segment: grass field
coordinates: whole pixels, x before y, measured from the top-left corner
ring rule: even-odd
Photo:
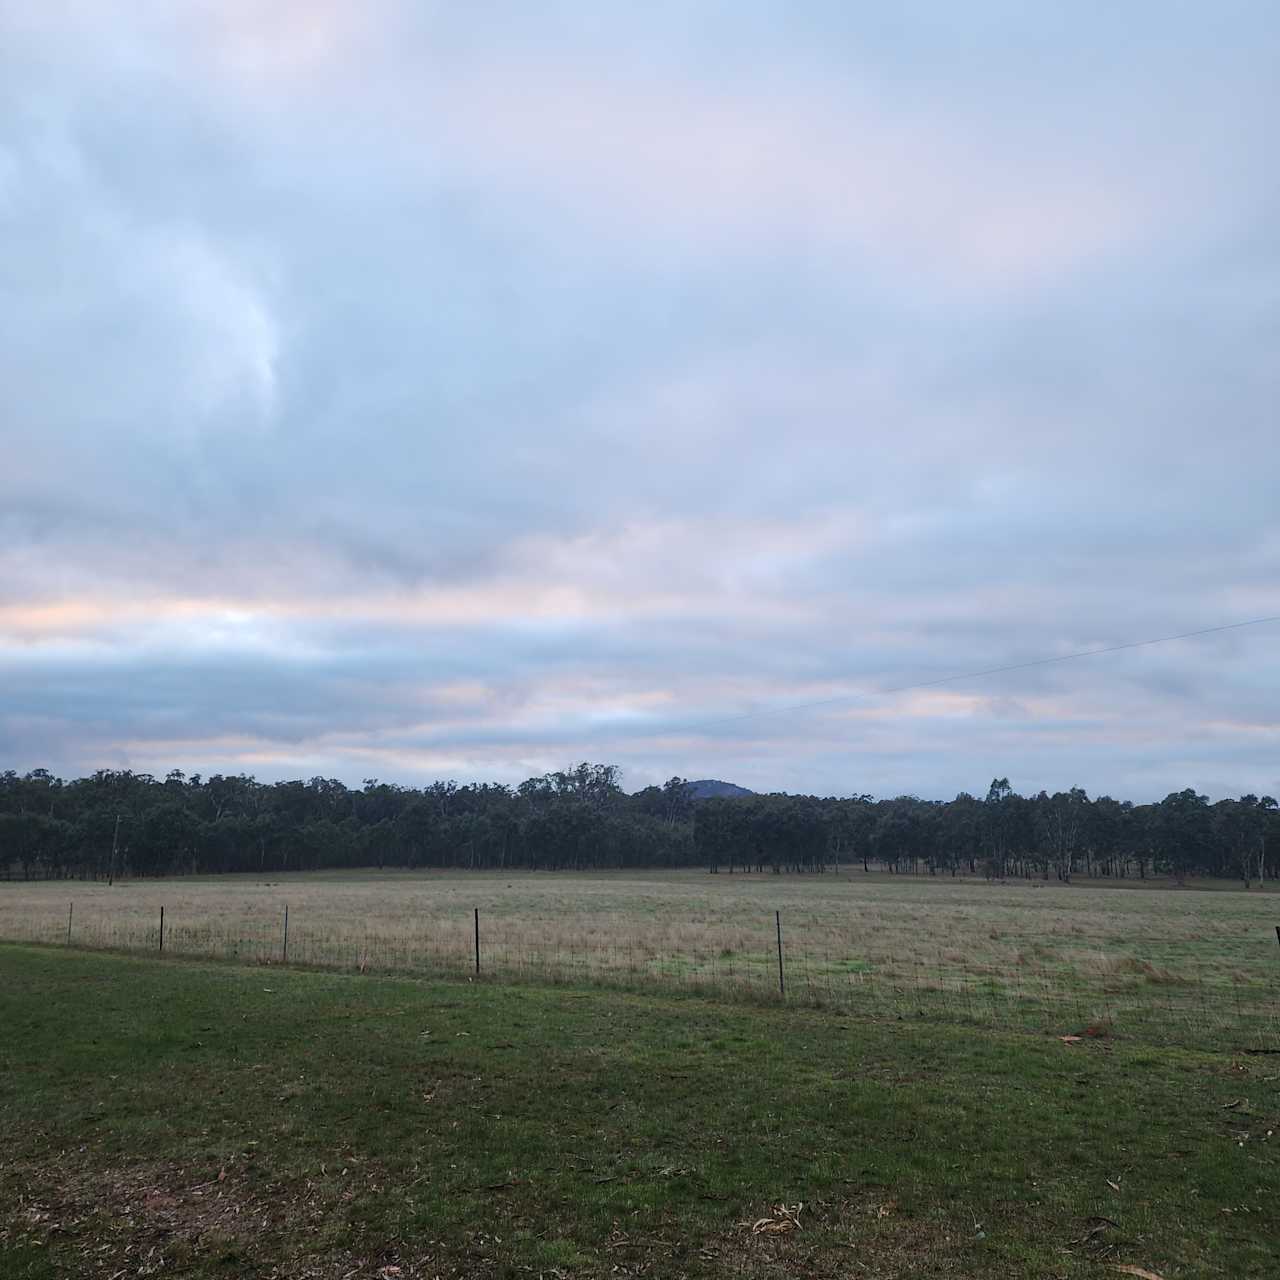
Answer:
[[[996,1277],[1019,1280],[1152,1274],[1167,1279],[1274,1277],[1280,1255],[1280,1058],[1139,1045],[1118,1038],[1065,1043],[1055,1037],[843,1015],[824,1009],[728,1003],[694,995],[375,977],[0,946],[0,1274],[8,1280],[108,1280],[147,1276],[416,1280],[432,1277]]]
[[[775,910],[781,914],[788,997],[874,1015],[921,1016],[991,1026],[1070,1032],[1092,1025],[1158,1042],[1217,1046],[1280,1047],[1280,954],[1273,926],[1280,921],[1280,894],[1225,887],[1216,892],[1168,887],[1117,888],[842,874],[804,877],[650,873],[563,874],[369,873],[166,880],[115,884],[54,882],[0,885],[0,938],[51,943],[81,946],[140,952],[158,950],[160,910],[165,907],[165,952],[262,963],[277,963],[284,952],[284,911],[289,908],[288,962],[324,968],[435,975],[469,973],[474,967],[474,910],[479,912],[484,977],[700,989],[756,999],[778,997]]]

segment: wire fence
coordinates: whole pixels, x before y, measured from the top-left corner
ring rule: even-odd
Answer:
[[[922,959],[918,949],[898,962],[873,962],[849,952],[819,950],[788,938],[787,917],[780,912],[760,921],[759,946],[670,945],[670,931],[646,930],[641,922],[588,937],[541,923],[473,910],[454,919],[436,919],[421,933],[381,931],[374,922],[335,930],[331,918],[312,926],[305,913],[282,906],[279,915],[186,919],[162,906],[152,919],[69,902],[61,919],[31,912],[5,928],[11,940],[77,948],[382,974],[468,978],[473,980],[605,987],[623,990],[687,991],[746,1001],[806,1003],[879,1019],[926,1020],[1085,1038],[1122,1037],[1156,1043],[1242,1052],[1280,1052],[1280,963],[1274,980],[1227,971],[1170,971],[1134,957],[1113,957],[1093,971],[1031,955],[1012,965],[983,964],[952,952]]]

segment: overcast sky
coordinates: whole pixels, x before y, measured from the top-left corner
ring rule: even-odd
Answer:
[[[76,775],[100,767],[420,782],[438,777],[514,781],[582,759],[620,763],[629,789],[679,773],[771,789],[946,798],[1005,774],[1022,793],[1072,786],[1142,801],[1179,789],[1280,794],[1280,624],[802,711],[775,709],[1280,612],[1280,7],[1258,4],[911,2],[428,3],[423,0],[225,0],[215,3],[0,0],[0,766]]]

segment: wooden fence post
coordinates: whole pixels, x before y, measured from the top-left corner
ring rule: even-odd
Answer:
[[[778,974],[780,995],[785,998],[785,987],[782,938],[780,920],[780,911],[776,911],[775,915],[777,935]]]

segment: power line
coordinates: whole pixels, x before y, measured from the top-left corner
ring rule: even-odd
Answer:
[[[1280,622],[1280,615],[1273,615],[1170,635],[1122,643],[994,667],[979,669],[877,690],[851,693],[815,701],[753,711],[684,727],[686,731],[712,728],[769,715],[778,715],[816,709],[841,703],[864,700],[952,683],[1081,659],[1267,624]]]

